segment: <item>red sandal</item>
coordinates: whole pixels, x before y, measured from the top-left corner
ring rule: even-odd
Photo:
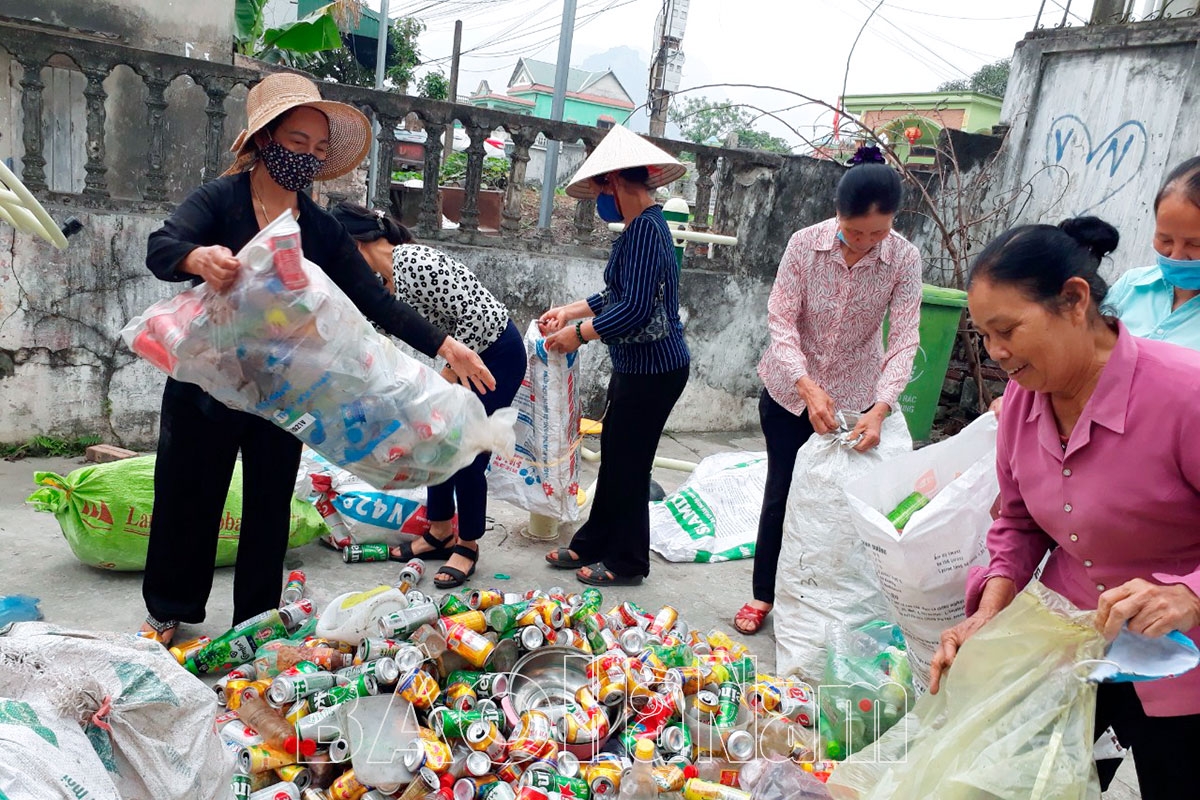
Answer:
[[[739,632],[746,635],[753,635],[761,630],[770,611],[761,609],[746,603],[737,613],[734,618],[734,628]]]

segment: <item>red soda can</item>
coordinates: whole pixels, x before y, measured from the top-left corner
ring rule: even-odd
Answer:
[[[308,287],[308,280],[303,268],[299,234],[292,234],[288,233],[271,237],[270,241],[273,252],[273,259],[276,273],[283,285],[290,290],[300,290]]]
[[[516,795],[516,800],[549,800],[549,795],[541,789],[528,784],[524,784],[518,788]]]

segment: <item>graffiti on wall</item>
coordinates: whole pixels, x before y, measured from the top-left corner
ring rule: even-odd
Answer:
[[[1077,196],[1087,196],[1075,214],[1085,214],[1097,209],[1132,182],[1147,162],[1149,143],[1146,126],[1138,120],[1126,120],[1100,137],[1094,137],[1087,123],[1081,117],[1071,114],[1063,114],[1052,121],[1047,136],[1047,165],[1060,167],[1066,171],[1072,184],[1077,184],[1086,192],[1071,192]]]

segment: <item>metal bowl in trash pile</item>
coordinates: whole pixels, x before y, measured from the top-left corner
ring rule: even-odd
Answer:
[[[502,705],[514,726],[524,711],[557,709],[569,704],[574,704],[577,691],[589,683],[585,670],[592,657],[572,647],[549,646],[535,650],[522,657],[515,665],[510,674],[507,700]],[[563,748],[584,760],[590,759],[602,748],[610,736],[606,735],[594,742],[579,744],[565,744]],[[614,731],[612,710],[605,708],[609,721],[609,735]]]

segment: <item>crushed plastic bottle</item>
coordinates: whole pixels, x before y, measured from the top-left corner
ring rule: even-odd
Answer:
[[[43,615],[38,605],[41,601],[37,598],[25,595],[10,595],[8,596],[0,596],[0,627],[15,622],[37,621],[43,619]]]

